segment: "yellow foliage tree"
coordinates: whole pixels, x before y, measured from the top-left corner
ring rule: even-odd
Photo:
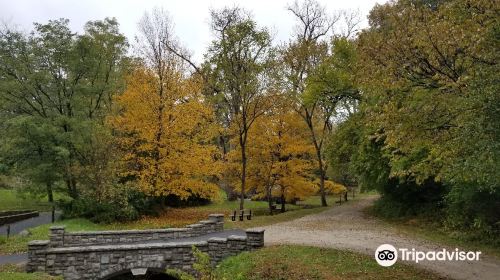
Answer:
[[[201,90],[202,86],[200,80],[193,77],[185,77],[172,62],[171,67],[167,67],[163,73],[160,82],[158,75],[146,67],[138,69],[128,77],[126,90],[122,95],[118,96],[116,101],[120,111],[118,115],[110,119],[110,123],[118,132],[119,145],[125,152],[123,159],[125,166],[123,175],[135,179],[143,192],[149,195],[156,196],[175,195],[184,200],[192,196],[212,199],[218,196],[218,186],[212,182],[214,176],[218,176],[220,169],[217,161],[218,155],[217,149],[211,142],[216,131],[213,120],[213,111],[202,102]]]
[[[297,114],[288,106],[282,102],[273,100],[277,105],[267,114],[256,120],[254,127],[250,130],[248,151],[249,157],[248,180],[250,188],[257,193],[257,197],[266,197],[271,211],[272,197],[281,197],[282,211],[285,211],[285,201],[290,201],[296,199],[302,199],[317,192],[317,187],[314,182],[314,177],[312,173],[314,168],[314,149],[307,137],[307,127]]]
[[[332,181],[326,180],[325,183],[325,188],[327,191],[328,192],[332,194],[341,194],[347,192],[347,188],[343,185]],[[317,182],[318,184],[320,183],[318,182]]]

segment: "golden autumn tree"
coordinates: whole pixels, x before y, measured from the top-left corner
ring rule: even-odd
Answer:
[[[201,78],[187,74],[185,63],[165,47],[165,41],[172,39],[170,21],[162,10],[154,10],[151,15],[146,13],[140,24],[141,34],[139,48],[143,64],[128,77],[126,91],[115,99],[121,113],[109,121],[119,134],[119,143],[124,152],[125,176],[136,180],[139,187],[144,193],[154,196],[163,196],[174,195],[183,200],[193,196],[211,199],[218,195],[218,186],[212,182],[213,176],[218,175],[220,169],[217,164],[217,148],[211,144],[215,131],[212,109],[203,103]]]
[[[314,181],[314,148],[307,137],[307,127],[297,114],[283,102],[272,101],[276,104],[273,109],[256,121],[254,127],[250,130],[249,139],[249,167],[248,178],[249,186],[256,192],[258,197],[266,197],[271,211],[273,197],[279,197],[282,204],[281,211],[285,211],[285,202],[297,199],[303,199],[317,192],[317,187]]]
[[[120,115],[113,118],[111,122],[119,134],[119,143],[122,149],[126,152],[123,160],[126,166],[125,176],[136,179],[141,190],[149,195],[158,196],[176,195],[183,200],[193,195],[205,198],[214,198],[218,192],[218,186],[210,182],[210,177],[218,174],[216,146],[209,144],[215,130],[211,122],[213,117],[211,109],[202,103],[199,95],[201,87],[195,79],[185,79],[178,73],[173,72],[166,77],[169,81],[164,93],[161,97],[158,90],[158,79],[149,69],[138,69],[129,77],[125,93],[117,98],[117,103],[121,109]]]

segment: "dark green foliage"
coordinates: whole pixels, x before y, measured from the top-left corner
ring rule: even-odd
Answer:
[[[451,229],[459,231],[462,229],[467,229],[468,235],[458,237],[479,241],[485,241],[500,246],[500,241],[498,237],[500,230],[500,193],[496,192],[490,192],[486,190],[478,190],[475,186],[466,184],[453,187],[449,193],[445,197],[447,206],[446,211],[446,215],[445,225]]]
[[[392,218],[424,214],[437,211],[442,214],[443,201],[447,188],[431,179],[418,183],[411,176],[401,177],[390,177],[389,155],[385,154],[383,150],[384,144],[383,138],[370,137],[368,130],[362,123],[363,119],[362,112],[351,115],[349,119],[339,125],[332,136],[328,152],[333,175],[359,186],[364,190],[377,190],[381,195],[381,199],[376,202],[375,209],[377,213],[385,217]]]
[[[333,176],[356,182],[365,189],[376,189],[383,195],[374,210],[385,216],[396,217],[417,215],[429,217],[453,232],[498,243],[500,232],[500,123],[499,52],[498,48],[500,24],[498,17],[500,7],[497,1],[484,0],[472,1],[419,1],[402,0],[375,6],[370,15],[371,27],[360,34],[357,47],[359,60],[357,81],[362,89],[362,101],[358,111],[338,126],[331,140],[329,156]]]
[[[448,189],[432,180],[428,180],[422,184],[418,184],[413,181],[409,181],[392,178],[378,190],[382,196],[376,203],[374,209],[379,215],[389,218],[407,217],[419,215],[437,217],[443,213],[443,197]]]
[[[210,199],[199,197],[201,196],[196,195],[192,195],[188,198],[186,199],[182,199],[178,196],[172,195],[167,195],[169,196],[158,198],[163,201],[164,206],[176,207],[195,206],[208,205],[211,201]]]
[[[136,209],[130,206],[124,208],[120,205],[112,201],[102,202],[97,202],[91,197],[81,197],[60,205],[64,212],[63,218],[70,218],[83,217],[97,223],[108,223],[129,221],[137,219],[139,215]]]
[[[357,154],[358,147],[362,136],[362,125],[358,122],[361,120],[360,113],[350,115],[347,120],[337,126],[329,141],[327,149],[327,157],[329,161],[329,175],[333,181],[338,182],[346,186],[351,187],[358,186],[358,179],[354,167],[354,158]]]
[[[76,199],[67,202],[63,202],[59,205],[63,211],[63,218],[71,218],[82,217],[98,223],[108,223],[130,221],[139,218],[141,214],[150,214],[155,205],[155,203],[143,194],[136,190],[123,186],[114,187],[117,191],[112,193],[105,198],[97,201],[96,198],[93,194],[89,195],[83,195]]]
[[[118,32],[118,23],[113,19],[88,22],[85,26],[85,33],[80,35],[71,32],[68,19],[50,20],[47,24],[34,23],[34,30],[29,35],[7,28],[0,29],[0,116],[2,132],[0,139],[3,148],[0,152],[0,159],[2,166],[7,165],[9,173],[19,176],[40,188],[50,189],[54,184],[65,184],[68,195],[76,199],[85,187],[94,185],[81,180],[94,158],[88,151],[96,150],[91,140],[97,131],[102,131],[104,118],[111,108],[112,96],[120,91],[123,85],[123,74],[127,67],[125,55],[127,46],[125,37]]]
[[[34,116],[18,116],[5,121],[5,130],[9,135],[0,149],[0,152],[3,163],[11,169],[11,174],[22,174],[29,179],[25,181],[23,189],[33,194],[40,194],[47,195],[49,202],[53,202],[53,191],[56,187],[56,183],[62,179],[62,174],[61,170],[68,159],[69,152],[65,146],[65,141],[60,130],[53,126],[47,123],[41,118]]]

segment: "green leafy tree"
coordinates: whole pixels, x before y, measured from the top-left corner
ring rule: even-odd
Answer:
[[[363,93],[363,119],[366,125],[364,137],[377,143],[380,162],[384,162],[386,167],[377,174],[373,174],[375,178],[385,177],[394,183],[385,189],[387,194],[397,194],[393,198],[410,202],[423,196],[417,195],[406,195],[417,189],[430,194],[422,197],[436,206],[445,205],[449,226],[473,229],[493,236],[499,231],[498,199],[499,195],[500,137],[499,115],[498,48],[498,15],[500,7],[497,1],[482,0],[476,1],[416,1],[402,0],[376,6],[372,11],[369,18],[371,27],[360,34],[358,42],[359,78]],[[406,193],[400,191],[404,185],[408,189]]]
[[[118,32],[118,24],[115,19],[88,22],[85,26],[85,33],[79,36],[71,31],[68,26],[69,20],[63,19],[50,21],[46,24],[35,24],[33,32],[29,35],[7,28],[0,30],[0,107],[3,116],[14,123],[23,125],[10,125],[7,135],[17,135],[23,139],[18,146],[11,148],[21,154],[28,154],[34,146],[24,145],[24,141],[30,141],[43,150],[39,153],[45,157],[52,154],[54,149],[64,151],[64,160],[55,162],[53,167],[58,175],[54,177],[65,182],[68,194],[75,199],[79,194],[79,177],[87,165],[93,163],[85,152],[89,149],[81,136],[92,134],[94,129],[102,123],[104,115],[110,110],[113,93],[119,92],[122,85],[122,73],[124,69],[127,44],[124,36]],[[23,170],[32,170],[24,174],[37,182],[35,174],[41,174],[47,167],[43,164],[52,164],[47,160],[25,161]],[[36,126],[43,127],[45,131],[40,133],[25,130]],[[40,172],[32,172],[38,168]],[[38,142],[37,137],[43,138]],[[25,164],[32,164],[29,168]]]
[[[61,170],[68,155],[68,151],[64,148],[63,139],[57,137],[61,135],[54,131],[54,127],[44,123],[43,119],[30,116],[25,116],[6,121],[5,131],[10,131],[1,147],[2,161],[12,167],[11,175],[26,176],[29,180],[29,189],[34,194],[43,194],[47,195],[48,201],[53,203],[53,193],[54,185],[62,179]]]
[[[244,209],[244,199],[247,188],[248,136],[251,127],[258,118],[264,114],[269,106],[266,96],[269,92],[270,79],[269,74],[269,66],[272,58],[271,39],[268,31],[264,28],[259,28],[256,23],[248,13],[238,8],[226,8],[220,11],[212,11],[212,28],[216,37],[209,47],[205,69],[207,77],[215,99],[219,101],[220,108],[227,116],[226,128],[229,132],[230,137],[236,140],[240,153],[238,160],[240,167],[238,174],[240,183],[237,188],[240,192],[240,209]]]
[[[287,89],[295,103],[295,109],[307,124],[310,133],[310,137],[315,149],[322,207],[327,205],[325,184],[327,177],[328,162],[325,157],[326,142],[333,129],[334,122],[339,104],[344,103],[347,98],[357,98],[357,91],[353,84],[352,75],[348,68],[354,68],[348,64],[353,64],[354,49],[350,49],[347,37],[351,36],[357,23],[354,17],[346,17],[346,34],[335,37],[332,53],[329,52],[328,36],[331,32],[335,23],[339,22],[341,18],[340,13],[332,17],[328,17],[324,8],[317,1],[296,2],[287,9],[297,18],[298,23],[293,40],[288,43],[282,51],[283,71]]]

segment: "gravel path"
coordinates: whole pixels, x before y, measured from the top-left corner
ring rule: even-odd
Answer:
[[[376,219],[369,219],[364,216],[362,210],[373,203],[377,196],[369,196],[330,209],[320,213],[303,217],[298,219],[265,227],[265,245],[286,244],[294,244],[343,249],[352,250],[373,256],[376,249],[379,245],[387,243],[399,248],[415,249],[419,251],[436,251],[445,248],[451,251],[456,249],[444,246],[428,241],[399,234],[394,230],[386,228]],[[443,276],[458,279],[477,279],[486,280],[500,279],[500,261],[494,258],[481,255],[480,261],[420,261],[417,266],[437,273]]]

